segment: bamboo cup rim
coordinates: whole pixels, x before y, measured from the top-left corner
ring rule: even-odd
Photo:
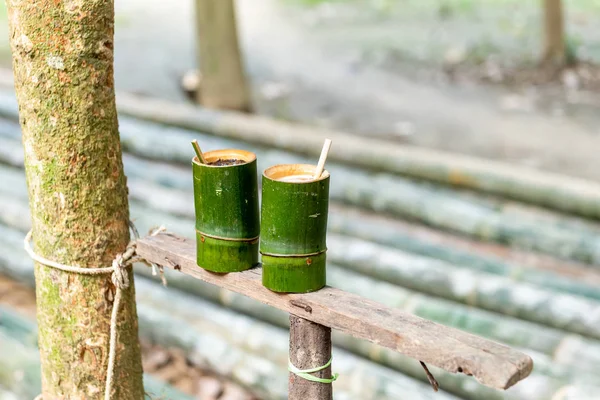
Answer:
[[[234,149],[224,149],[220,150],[216,150],[205,152],[204,151],[203,156],[207,163],[205,164],[201,163],[196,155],[192,160],[192,162],[198,165],[207,167],[212,168],[218,168],[240,166],[251,162],[256,160],[256,155],[252,152],[244,150]],[[244,161],[244,164],[228,165],[211,165],[209,164],[216,161],[220,159],[232,159]]]
[[[327,170],[323,171],[320,177],[316,178],[314,176],[317,169],[317,165],[305,164],[280,164],[278,165],[272,166],[264,170],[263,176],[272,180],[284,183],[290,183],[299,184],[317,182],[325,179],[331,176]],[[287,181],[281,179],[294,176],[309,176],[309,178],[297,181]]]

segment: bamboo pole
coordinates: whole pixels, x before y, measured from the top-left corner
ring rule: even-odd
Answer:
[[[325,131],[317,128],[300,126],[261,117],[221,112],[120,93],[118,109],[124,115],[207,133],[229,139],[251,142],[256,146],[267,146],[302,154],[314,154],[314,148],[318,146],[324,137],[331,137],[339,143],[338,150],[333,157],[334,161],[356,166],[482,191],[596,219],[600,217],[600,185],[590,181],[476,158],[370,139],[365,139],[341,132]],[[0,99],[0,115],[16,119],[16,107],[10,95],[4,94]],[[186,163],[187,158],[170,154],[168,156]],[[303,143],[297,143],[297,137],[303,137]],[[233,147],[220,145],[214,147]]]
[[[290,363],[299,369],[304,370],[311,369],[325,365],[330,361],[332,356],[331,329],[322,325],[314,323],[297,316],[290,315],[290,329],[289,352]],[[331,400],[333,397],[333,388],[331,383],[325,383],[310,381],[291,372],[289,373],[289,394],[288,398],[291,400],[304,400],[308,399],[323,400]],[[332,377],[331,366],[310,375],[323,379],[328,379]]]
[[[600,300],[598,288],[600,284],[600,274],[583,265],[525,252],[521,252],[499,245],[483,243],[434,230],[429,228],[342,206],[336,205],[330,214],[328,226],[330,232],[351,236],[408,252],[441,260],[459,266],[477,271],[508,277],[513,280],[538,285],[559,292],[568,293],[593,299]]]

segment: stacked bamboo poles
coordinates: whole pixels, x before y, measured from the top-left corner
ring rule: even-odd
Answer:
[[[203,154],[195,140],[192,142],[197,155],[192,161],[194,198],[196,223],[197,264],[207,270],[220,273],[235,272],[246,270],[258,264],[258,252],[260,225],[259,218],[256,155],[248,151],[231,149],[211,151]]]
[[[332,284],[367,297],[375,298],[392,306],[400,306],[423,317],[430,318],[442,323],[464,329],[519,347],[532,348],[549,355],[556,353],[562,356],[560,361],[564,363],[574,360],[579,365],[597,365],[600,358],[600,352],[592,349],[599,347],[591,342],[564,335],[556,331],[495,314],[491,314],[478,310],[470,310],[466,307],[462,308],[457,304],[444,302],[437,299],[432,299],[382,282],[378,283],[368,278],[345,271],[343,274],[338,267],[331,267]],[[147,216],[147,220],[143,219],[137,222],[143,227],[149,227],[158,219],[165,221],[176,230],[181,227],[185,232],[185,222],[177,225],[177,221],[163,214],[153,212],[149,209],[141,208],[134,203],[132,207],[132,215],[140,215]],[[183,283],[178,283],[176,276],[170,286],[178,287],[182,286],[187,290],[192,290]],[[17,246],[20,239],[19,235],[13,235],[13,246]],[[270,315],[267,309],[253,314],[258,317],[262,315]],[[7,240],[12,236],[5,231],[2,236]],[[349,282],[344,279],[344,274],[351,278]],[[208,296],[213,300],[219,296]],[[287,320],[284,315],[282,320]]]
[[[164,186],[176,187],[180,188],[182,194],[187,194],[188,198],[190,193],[189,186],[189,175],[181,174],[176,175],[175,172],[177,172],[181,169],[172,166],[158,165],[152,164],[132,157],[128,157],[125,161],[126,165],[130,162],[132,162],[132,164],[135,168],[131,167],[130,170],[136,170],[134,169],[144,170],[144,168],[148,168],[154,165],[154,170],[164,171],[162,170],[169,171],[157,175],[156,180],[154,176],[150,177],[148,176],[144,177],[143,175],[138,173],[137,178],[137,183],[135,186],[138,188],[132,191],[132,195],[135,197],[136,190],[141,193],[138,193],[139,197],[137,198],[141,199],[146,196],[140,194],[145,190],[148,194],[148,187],[153,188],[162,188],[164,192],[159,197],[151,199],[155,203],[161,203],[160,199],[173,199],[173,193],[178,193],[171,190],[164,189]],[[178,219],[171,218],[163,219],[163,217],[169,217],[162,214],[158,214],[153,210],[139,204],[132,204],[132,208],[136,214],[143,214],[151,213],[149,214],[138,221],[140,225],[145,225],[150,226],[156,224],[157,221],[167,221],[167,225],[177,227],[181,227],[185,230],[173,229],[173,230],[181,232],[189,231],[189,227],[194,223],[189,220],[185,221]],[[557,352],[557,354],[567,354],[562,351],[563,347],[564,348],[570,349],[575,342],[566,340],[561,347],[561,351]],[[184,215],[190,215],[189,209],[185,210],[178,206],[176,206],[171,209],[175,211],[179,210],[177,214]],[[563,361],[566,359],[576,360],[580,359],[576,352],[560,359]],[[17,186],[22,186],[22,192],[25,193],[24,183],[20,181],[21,177],[18,177],[13,180]],[[485,265],[481,268],[490,268],[490,272],[501,274],[505,274],[500,270]],[[12,187],[6,188],[13,185],[0,185],[0,192],[6,189],[10,195]],[[26,209],[26,204],[23,200],[23,202],[18,204],[17,206]],[[468,256],[464,261],[471,262],[475,265],[478,263],[478,260],[469,261]],[[444,315],[450,311],[447,310],[440,310],[439,313]],[[230,298],[220,293],[220,297],[223,299],[228,299],[228,298],[232,301]],[[149,181],[153,181],[163,186],[154,185],[150,184]],[[458,313],[456,316],[457,321],[461,321],[462,316],[461,318]],[[413,302],[410,302],[414,305],[415,300],[417,305],[420,302],[413,298]],[[378,291],[375,295],[377,296],[381,295],[378,293],[383,293],[379,288]],[[571,224],[568,229],[575,228],[575,224]],[[501,330],[504,329],[500,323],[497,328]],[[144,199],[144,204],[151,200],[148,199]],[[153,208],[160,207],[160,205],[154,204]],[[469,329],[473,329],[472,326],[477,326],[474,321],[475,325],[470,325]],[[360,223],[360,219],[355,219],[356,223]],[[555,375],[558,373],[554,370],[551,374]],[[537,327],[538,330],[542,331],[543,327]],[[411,370],[407,368],[408,369],[403,370],[407,373]],[[369,351],[373,354],[378,354],[370,350],[364,350]],[[335,274],[335,270],[336,269],[332,268],[333,275]],[[453,253],[447,256],[450,257],[454,257]],[[135,174],[133,175],[128,171],[128,174],[132,176],[136,176]],[[346,215],[340,215],[340,218],[344,218]],[[185,201],[180,203],[185,206]],[[442,246],[441,251],[446,251]],[[9,179],[7,182],[10,180],[10,176],[15,176],[9,174]],[[373,296],[373,292],[376,289],[373,289],[371,296]],[[375,235],[372,232],[368,235]],[[540,363],[535,362],[539,367]],[[591,363],[593,357],[589,359]],[[181,184],[185,179],[185,183]],[[390,299],[394,299],[393,295]],[[551,343],[550,339],[547,343]],[[548,349],[552,347],[548,345]],[[4,207],[5,202],[2,202]],[[374,228],[378,225],[373,225]],[[193,209],[191,214],[193,216]],[[590,354],[594,352],[591,350]],[[419,246],[418,242],[416,246]],[[469,314],[470,317],[473,314]],[[539,347],[545,347],[540,345]],[[551,350],[543,350],[545,351],[549,351]],[[567,353],[571,352],[569,350]],[[141,168],[137,168],[138,166]],[[426,296],[423,297],[427,298]]]
[[[261,117],[211,110],[154,99],[142,98],[119,92],[117,107],[121,114],[156,122],[202,132],[228,139],[254,142],[258,146],[276,147],[285,150],[303,154],[311,154],[323,137],[332,137],[340,143],[340,150],[333,160],[361,167],[482,191],[594,218],[600,218],[600,185],[593,182],[471,157],[395,144],[378,140],[368,140],[341,132],[327,131],[312,127],[304,127]],[[0,92],[0,115],[17,119],[17,103],[11,89]],[[297,137],[302,137],[303,141],[299,143]]]
[[[581,266],[550,261],[551,266],[541,265],[541,268],[559,269],[560,275],[506,261],[511,254],[499,248],[493,248],[488,251],[479,244],[449,236],[444,237],[421,228],[364,213],[360,213],[338,205],[329,216],[329,226],[331,231],[354,236],[414,253],[430,256],[455,264],[481,271],[509,277],[513,280],[526,282],[550,288],[562,292],[574,294],[600,300],[600,292],[597,287],[586,282],[600,282],[599,277],[583,270]],[[147,161],[130,155],[125,155],[125,166],[129,179],[130,194],[135,198],[142,199],[156,208],[178,215],[188,215],[192,210],[190,202],[185,200],[188,196],[187,192],[182,190],[189,188],[188,171],[176,166]],[[0,148],[15,156],[7,158],[0,154],[0,161],[16,166],[22,166],[22,145],[15,140],[0,140]],[[493,252],[506,253],[501,257],[488,253]],[[579,276],[581,279],[569,279],[564,276]],[[593,232],[585,232],[581,233],[590,236]],[[174,189],[166,190],[165,186]],[[578,227],[571,225],[573,230]],[[8,181],[6,186],[12,186]]]
[[[173,226],[177,229],[178,224],[172,224],[177,220],[169,220],[166,215],[156,214],[152,214],[150,210],[140,209],[142,210],[137,211],[133,211],[134,215],[142,215],[147,216],[148,221],[143,224],[149,227],[157,220],[166,221],[169,226]],[[137,206],[134,204],[132,204],[132,209],[136,210]],[[380,290],[377,290],[377,296],[379,296]],[[178,225],[186,225],[185,223],[181,223]],[[193,224],[189,221],[189,225]],[[371,297],[375,294],[371,293]],[[17,243],[13,248],[18,245]],[[141,223],[144,221],[138,221]],[[184,231],[188,229],[184,229]],[[7,236],[3,235],[5,237]]]
[[[535,211],[515,213],[510,204],[488,199],[476,199],[459,191],[414,182],[395,176],[384,174],[374,174],[330,163],[328,170],[337,177],[330,189],[330,199],[381,212],[388,212],[404,218],[414,219],[434,227],[489,241],[494,241],[523,249],[541,252],[565,259],[600,265],[600,239],[597,224],[583,224],[575,219],[562,216],[558,219],[548,217]],[[224,142],[210,137],[172,129],[163,135],[157,127],[147,124],[128,121],[121,124],[121,136],[128,151],[147,157],[154,157],[164,161],[187,161],[189,153],[184,141],[197,136],[220,147],[241,145],[240,143]],[[248,147],[258,156],[260,170],[288,159],[297,163],[308,163],[307,159],[290,154]],[[144,135],[136,136],[142,126]],[[169,146],[161,145],[168,140]],[[384,185],[387,191],[379,190]]]
[[[257,359],[257,355],[269,355],[267,359],[278,364],[285,365],[282,360],[287,356],[287,338],[285,332],[268,327],[249,318],[238,315],[173,291],[165,290],[153,282],[138,279],[140,287],[138,291],[138,310],[142,335],[166,346],[176,346],[188,351],[191,359],[201,361],[227,376],[235,378],[269,398],[283,398],[286,390],[279,385],[282,395],[273,397],[277,379],[272,368],[266,368],[267,360]],[[544,381],[545,391],[539,392],[528,389],[510,390],[507,395],[472,383],[468,378],[445,373],[435,370],[438,381],[446,388],[468,399],[478,400],[482,398],[493,399],[546,400],[572,377],[554,366],[547,365],[548,370],[541,374],[536,370],[531,381],[534,387]],[[414,361],[368,343],[336,334],[335,341],[378,362],[391,366],[411,375],[423,377],[419,365]],[[389,382],[408,381],[372,366],[367,368],[373,375],[361,396],[354,392],[356,398],[366,398],[370,395],[379,396],[381,390],[388,394]],[[355,359],[346,359],[349,354],[336,352],[337,363],[342,366],[342,373],[351,379],[364,371],[365,366]],[[20,269],[28,272],[28,283],[33,285],[33,275],[31,263],[24,254],[14,259],[21,264]],[[569,372],[577,376],[577,381],[587,385],[585,375],[568,367]],[[429,389],[425,384],[421,391],[410,398],[421,398],[419,393],[427,393]],[[174,310],[169,305],[168,298],[181,306]],[[249,300],[242,296],[229,293],[234,297],[228,301],[239,299]],[[223,366],[223,360],[237,360],[235,364],[227,363]],[[252,369],[251,365],[262,365],[259,371]],[[233,325],[241,328],[233,331],[229,328]],[[540,357],[535,357],[536,365],[540,365]],[[169,279],[177,279],[177,274]],[[392,393],[402,393],[399,389]],[[395,398],[385,396],[376,398]],[[515,388],[525,388],[520,385]]]
[[[561,217],[560,223],[540,217],[534,212],[516,215],[498,201],[486,199],[476,199],[459,191],[418,183],[396,176],[383,173],[375,174],[331,163],[327,169],[337,177],[330,189],[331,199],[359,206],[379,212],[389,212],[398,216],[417,220],[434,227],[456,232],[484,240],[494,241],[530,250],[540,251],[555,256],[587,263],[600,263],[600,239],[592,234],[598,229],[583,229],[578,223],[564,223],[570,219]],[[215,147],[243,146],[242,144],[172,128],[163,133],[157,126],[122,119],[121,134],[125,149],[133,153],[166,161],[187,162],[189,153],[185,141],[197,137]],[[285,160],[297,163],[309,163],[308,159],[291,154],[245,145],[247,149],[257,154],[260,170]],[[379,190],[384,185],[387,191]],[[139,131],[145,132],[140,137]]]
[[[342,264],[364,274],[437,296],[445,297],[452,300],[485,308],[491,310],[589,336],[599,338],[598,324],[593,320],[600,303],[577,296],[559,295],[555,292],[534,285],[517,283],[510,279],[484,273],[477,273],[465,268],[460,268],[432,259],[417,256],[353,238],[330,235],[330,257],[332,261]],[[135,212],[139,209],[136,203],[132,201],[132,207],[139,222],[148,221],[148,226],[153,226],[152,221],[161,220],[171,227],[174,231],[184,233],[189,231],[189,223],[146,209]],[[20,187],[21,196],[25,199],[26,191],[24,182],[19,185],[7,187],[3,190],[15,190]],[[570,315],[564,316],[564,304],[569,304]],[[11,174],[4,174],[12,181],[19,181]],[[523,296],[531,299],[528,303],[521,300]],[[166,199],[173,196],[167,195],[160,204],[167,203]]]

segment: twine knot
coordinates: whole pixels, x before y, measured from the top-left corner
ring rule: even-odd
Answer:
[[[113,389],[114,376],[115,370],[117,342],[117,317],[123,290],[129,289],[130,281],[128,267],[137,262],[146,262],[136,255],[136,241],[140,238],[137,230],[130,220],[129,224],[135,238],[129,242],[126,249],[122,254],[118,254],[112,262],[111,267],[87,268],[76,266],[65,265],[45,258],[35,253],[31,247],[32,231],[29,231],[24,240],[24,247],[32,259],[43,265],[64,271],[79,274],[92,275],[111,274],[111,280],[116,289],[115,296],[111,313],[111,318],[109,338],[109,354],[107,374],[105,390],[105,400],[110,400]],[[152,263],[153,274],[156,275],[156,270],[160,271],[161,279],[166,287],[166,280],[164,276],[162,267]],[[155,236],[167,230],[163,225],[150,231],[150,236]],[[42,399],[40,394],[35,400]]]
[[[129,288],[129,277],[121,255],[119,255],[112,263],[113,271],[111,277],[112,284],[116,287],[123,290]]]

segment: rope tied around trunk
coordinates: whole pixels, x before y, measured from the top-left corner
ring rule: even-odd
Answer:
[[[84,268],[76,266],[65,265],[45,258],[35,253],[31,246],[32,236],[32,229],[28,232],[24,240],[24,248],[32,259],[43,265],[63,271],[68,272],[85,275],[96,275],[111,274],[111,280],[116,289],[111,314],[109,349],[109,354],[106,383],[105,388],[105,400],[110,400],[113,387],[117,342],[117,322],[119,309],[123,291],[129,288],[130,284],[129,276],[127,268],[137,262],[149,263],[136,255],[136,242],[140,237],[137,230],[130,220],[129,225],[135,238],[129,242],[124,252],[117,254],[110,267],[90,268]],[[163,271],[163,267],[150,262],[153,271],[153,275],[157,275],[157,269],[160,273],[162,282],[166,287],[166,281]],[[164,226],[161,226],[150,231],[149,235],[154,236],[167,230]],[[42,400],[41,394],[34,399],[37,400]]]

